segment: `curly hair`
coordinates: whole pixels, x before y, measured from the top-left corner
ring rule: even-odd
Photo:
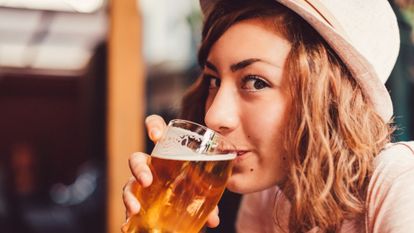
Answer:
[[[305,232],[317,226],[324,232],[337,232],[345,219],[364,220],[366,191],[372,170],[372,161],[390,139],[393,128],[378,115],[354,78],[342,61],[316,31],[302,19],[290,10],[272,0],[240,1],[227,0],[218,2],[212,12],[205,21],[202,36],[202,41],[198,58],[200,66],[203,67],[212,46],[228,28],[240,21],[255,18],[273,18],[275,30],[291,42],[292,46],[285,65],[291,96],[293,102],[288,111],[289,119],[282,133],[285,135],[284,148],[288,162],[288,179],[282,188],[286,196],[290,199],[292,206],[289,218],[289,232]],[[208,94],[208,84],[200,77],[184,97],[182,108],[182,117],[202,123],[205,113],[205,105]]]

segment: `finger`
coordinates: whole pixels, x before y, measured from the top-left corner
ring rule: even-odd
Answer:
[[[134,177],[131,177],[124,187],[123,190],[123,196],[122,194],[124,204],[126,208],[126,217],[128,218],[133,215],[138,213],[140,209],[140,204],[136,198],[134,194],[138,187],[138,185]]]
[[[214,210],[209,214],[208,219],[206,225],[211,228],[214,228],[218,226],[220,222],[220,220],[219,215],[218,217],[219,211],[218,206],[216,206]]]
[[[166,124],[163,118],[158,115],[151,115],[147,117],[146,116],[145,122],[147,130],[149,137],[153,142],[157,142],[161,137],[163,132],[166,127]]]
[[[140,152],[136,152],[131,155],[129,159],[129,166],[132,173],[136,179],[137,182],[143,187],[147,187],[152,183],[153,177],[150,168],[149,169],[148,163],[149,155]]]

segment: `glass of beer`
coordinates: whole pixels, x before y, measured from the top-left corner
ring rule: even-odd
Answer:
[[[123,233],[198,233],[207,221],[207,217],[218,203],[225,189],[226,183],[231,174],[232,166],[232,161],[236,156],[235,147],[221,135],[214,131],[203,126],[189,121],[176,119],[170,122],[164,134],[154,147],[149,160],[149,166],[153,175],[153,182],[148,188],[138,188],[135,194],[141,205],[140,212],[129,219],[122,229]]]

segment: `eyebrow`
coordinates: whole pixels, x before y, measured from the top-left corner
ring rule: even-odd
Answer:
[[[244,68],[256,62],[262,62],[269,63],[257,58],[250,58],[231,65],[230,68],[232,72],[235,72]],[[214,71],[214,72],[218,73],[218,71],[217,67],[212,64],[211,62],[207,61],[206,60],[205,65],[206,67]]]
[[[212,70],[217,73],[218,73],[218,70],[211,62],[207,61],[206,60],[205,65],[206,67]]]
[[[247,59],[237,63],[230,66],[231,71],[234,72],[235,72],[244,68],[256,62],[262,61],[261,59],[255,58],[249,58],[251,59]]]

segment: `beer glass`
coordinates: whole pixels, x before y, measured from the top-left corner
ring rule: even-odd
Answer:
[[[176,119],[170,122],[161,138],[154,147],[149,160],[149,164],[153,177],[153,182],[148,188],[140,188],[134,193],[142,206],[139,213],[131,217],[122,229],[123,233],[196,233],[200,231],[207,220],[209,213],[213,211],[224,191],[227,181],[231,174],[232,166],[232,161],[236,156],[235,147],[218,133],[201,125],[189,121]]]

